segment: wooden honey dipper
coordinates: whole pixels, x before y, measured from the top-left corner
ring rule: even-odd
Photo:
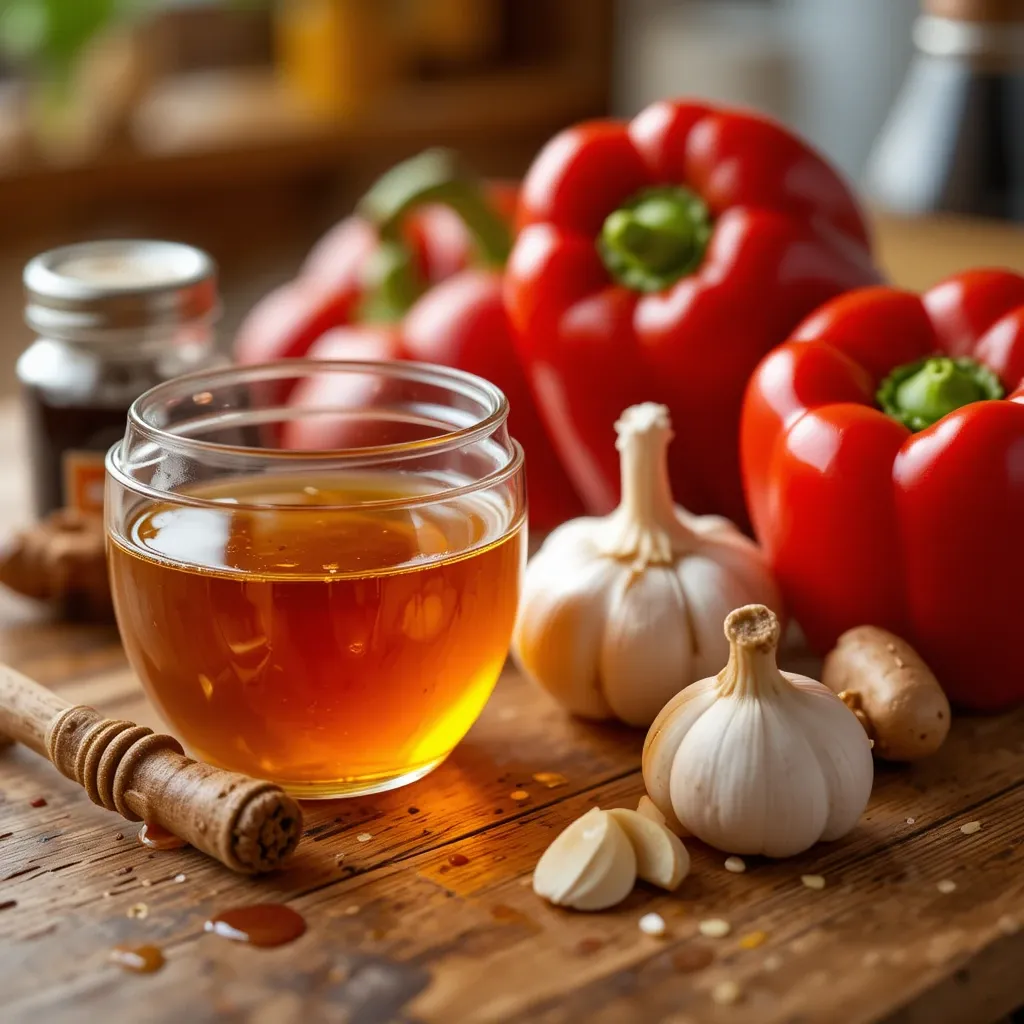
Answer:
[[[144,820],[158,825],[237,872],[251,875],[275,869],[295,850],[303,827],[300,806],[276,785],[201,763],[186,757],[178,740],[130,722],[107,719],[90,706],[72,705],[20,673],[0,663],[0,740],[8,736],[50,760],[64,775],[82,785],[93,802],[132,821]]]

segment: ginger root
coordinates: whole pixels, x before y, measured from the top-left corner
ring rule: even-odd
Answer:
[[[50,603],[62,618],[81,621],[113,621],[113,611],[107,571],[103,522],[100,517],[68,509],[53,511],[46,519],[16,535],[0,555],[0,583],[18,593],[33,599]]]
[[[821,680],[849,706],[874,742],[874,754],[882,759],[896,761],[915,761],[932,754],[942,745],[949,731],[951,716],[949,702],[931,670],[906,641],[878,627],[862,626],[848,631],[840,637],[834,650],[826,657]]]

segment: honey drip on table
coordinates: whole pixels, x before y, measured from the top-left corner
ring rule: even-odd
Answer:
[[[165,959],[160,949],[151,945],[132,946],[120,945],[112,950],[110,956],[111,961],[124,969],[138,973],[152,973],[160,969],[165,964]]]
[[[300,914],[284,904],[258,904],[249,906],[233,908],[220,912],[205,923],[205,930],[227,939],[261,947],[272,947],[282,945],[299,938],[306,930],[306,922]]]
[[[684,946],[672,957],[672,963],[675,969],[682,973],[692,973],[703,970],[711,964],[715,958],[714,952],[709,948],[701,946]]]
[[[188,844],[177,836],[158,824],[146,821],[138,833],[138,839],[141,844],[149,848],[163,851],[183,848]]]

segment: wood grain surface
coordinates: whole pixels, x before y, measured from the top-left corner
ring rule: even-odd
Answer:
[[[134,1021],[379,1024],[386,1022],[666,1022],[986,1024],[1024,1004],[1024,710],[997,718],[958,718],[941,753],[914,768],[880,767],[869,809],[851,836],[784,863],[749,858],[745,874],[724,871],[722,855],[688,840],[694,870],[675,895],[640,885],[620,908],[596,915],[554,909],[533,895],[529,877],[539,855],[558,830],[591,806],[634,806],[643,789],[639,769],[642,732],[577,722],[510,670],[477,725],[444,766],[413,787],[374,798],[306,805],[306,833],[289,868],[262,879],[242,879],[192,850],[153,852],[136,842],[138,828],[91,804],[81,790],[24,747],[0,751],[0,1020],[7,1022]],[[126,664],[113,630],[55,625],[15,597],[0,596],[0,659],[78,703],[154,726],[160,725]],[[253,949],[203,933],[205,919],[228,906],[282,900],[304,914],[310,928],[300,940],[277,949]],[[4,406],[0,421],[0,528],[25,516],[14,412]],[[168,961],[158,973],[137,977],[109,963],[110,949],[120,943],[158,945]],[[662,913],[669,930],[661,940],[641,934],[637,920],[650,910]],[[732,925],[725,939],[700,938],[698,923],[714,916]],[[541,772],[561,773],[567,782],[551,789],[532,779]],[[801,883],[807,873],[825,877],[820,892]],[[972,835],[960,831],[967,822],[982,823]]]
[[[533,864],[557,830],[591,806],[634,806],[641,792],[639,735],[626,729],[588,726],[568,718],[547,698],[510,671],[470,736],[434,775],[405,790],[361,800],[308,805],[305,837],[290,867],[263,880],[243,880],[193,851],[153,852],[136,843],[137,828],[90,804],[82,792],[25,749],[13,748],[0,759],[0,978],[5,1020],[498,1021],[856,1021],[985,1022],[1024,1002],[1024,798],[1024,715],[958,720],[941,755],[913,769],[882,768],[864,821],[848,838],[782,864],[750,859],[744,875],[725,872],[722,856],[690,840],[694,872],[672,896],[641,886],[615,911],[589,915],[560,911],[541,902],[528,886]],[[131,718],[154,720],[110,633],[33,624],[3,636],[4,655],[72,700]],[[306,936],[276,951],[242,947],[203,933],[203,923],[217,909],[267,900],[288,902],[310,922]],[[122,942],[157,944],[168,964],[152,976],[130,976],[107,962],[111,947]],[[669,931],[662,940],[640,934],[637,919],[652,909],[664,915]],[[697,924],[708,917],[725,917],[733,931],[723,940],[700,939]],[[726,980],[740,985],[740,1003],[717,1006],[713,993]],[[559,772],[568,782],[552,790],[532,780],[537,772]],[[817,892],[800,883],[803,874],[821,874],[827,887]],[[983,823],[975,835],[959,830],[969,820]],[[530,798],[518,803],[509,795],[521,787]],[[951,894],[937,888],[946,879],[957,885]]]

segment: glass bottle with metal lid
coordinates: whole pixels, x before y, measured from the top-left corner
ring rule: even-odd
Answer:
[[[905,216],[940,211],[1024,221],[1024,0],[921,0],[921,14],[913,29],[916,54],[897,101],[870,157],[865,184],[870,197],[882,207]]]
[[[41,518],[61,506],[91,513],[103,510],[104,452],[124,434],[127,410],[136,397],[164,380],[217,363],[214,327],[219,311],[215,264],[206,253],[181,243],[141,240],[112,240],[79,244],[52,250],[32,259],[25,268],[26,321],[39,335],[18,360],[17,373],[23,387],[28,422],[36,512]]]

